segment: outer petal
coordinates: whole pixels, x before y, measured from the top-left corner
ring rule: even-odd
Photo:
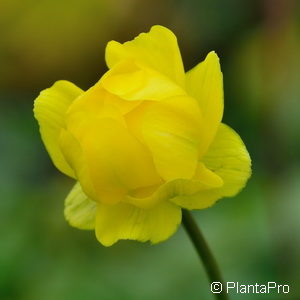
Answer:
[[[181,209],[175,205],[167,202],[164,202],[150,209],[141,209],[126,203],[120,203],[116,205],[105,205],[101,204],[98,206],[96,220],[96,235],[99,242],[105,246],[110,246],[121,239],[137,240],[142,242],[149,241],[156,243],[163,241],[170,237],[176,230],[181,221]]]
[[[217,134],[208,151],[203,158],[203,161],[207,167],[223,179],[224,185],[219,188],[209,189],[201,191],[190,196],[181,196],[173,198],[172,202],[185,208],[192,209],[201,209],[206,208],[214,204],[219,199],[223,197],[230,197],[236,195],[244,186],[251,174],[251,161],[247,150],[238,134],[232,129],[225,124],[221,124],[218,130]]]
[[[61,152],[58,141],[61,130],[65,125],[65,115],[69,105],[84,91],[67,81],[58,81],[51,87],[42,91],[36,99],[34,103],[34,116],[38,121],[42,138],[48,152],[55,166],[62,172],[69,176],[74,177],[74,173],[65,159]]]
[[[65,205],[64,214],[66,219],[71,226],[81,229],[95,229],[95,219],[96,215],[97,203],[89,199],[83,192],[79,183],[77,182],[72,189],[65,200]]]
[[[162,74],[154,70],[138,64],[133,61],[122,61],[114,66],[101,78],[100,82],[107,91],[126,100],[161,100],[173,96],[185,95],[186,91],[169,78]]]
[[[173,97],[160,102],[144,104],[127,116],[127,123],[132,131],[151,150],[156,168],[161,177],[166,181],[168,181],[179,178],[192,178],[195,172],[198,160],[198,154],[199,144],[202,134],[202,118],[200,110],[197,103],[193,98],[187,97]]]
[[[109,68],[111,68],[118,63],[123,60],[133,59],[159,72],[168,77],[180,86],[184,86],[184,70],[180,53],[177,42],[176,36],[168,29],[158,25],[151,28],[150,32],[141,34],[133,40],[122,44],[115,41],[109,42],[106,48],[106,61]]]
[[[200,157],[206,152],[216,133],[223,115],[223,77],[220,68],[219,59],[215,52],[210,52],[204,61],[200,63],[186,74],[187,93],[197,99],[203,114],[204,126],[204,133],[200,147]]]

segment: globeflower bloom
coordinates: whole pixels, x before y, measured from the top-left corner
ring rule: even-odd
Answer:
[[[113,41],[108,43],[105,56],[108,70],[96,84],[85,92],[68,81],[58,81],[51,87],[41,92],[34,104],[34,114],[39,124],[42,139],[54,164],[59,170],[77,181],[65,201],[65,217],[72,226],[82,229],[94,229],[100,243],[108,247],[121,239],[127,239],[157,243],[167,239],[174,233],[181,222],[181,209],[202,209],[212,206],[218,199],[236,195],[244,186],[251,173],[251,162],[247,151],[241,139],[235,131],[221,122],[223,113],[223,83],[218,57],[214,52],[210,52],[205,59],[191,70],[185,73],[180,53],[175,35],[167,28],[160,26],[153,26],[149,32],[141,34],[133,40],[123,44]]]

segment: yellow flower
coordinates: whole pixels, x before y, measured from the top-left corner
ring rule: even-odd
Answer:
[[[212,205],[220,198],[236,195],[245,184],[251,171],[249,155],[242,141],[236,132],[221,122],[223,111],[223,94],[222,75],[217,55],[213,52],[209,53],[205,60],[185,74],[176,38],[170,30],[161,26],[155,26],[147,33],[143,33],[131,41],[121,44],[115,41],[109,42],[106,48],[106,61],[109,69],[97,83],[85,92],[68,81],[58,81],[51,87],[41,92],[34,104],[34,114],[39,123],[42,139],[56,167],[65,174],[74,178],[77,182],[67,197],[65,203],[65,217],[72,226],[82,229],[95,229],[97,238],[104,246],[109,246],[121,239],[129,239],[157,243],[170,237],[181,222],[181,208],[192,209],[203,209]]]

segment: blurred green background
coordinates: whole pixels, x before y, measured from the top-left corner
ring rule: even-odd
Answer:
[[[39,137],[38,127],[32,112],[33,101],[40,91],[59,79],[67,79],[85,89],[94,84],[105,71],[104,54],[105,45],[110,40],[126,41],[155,24],[165,25],[174,31],[177,36],[187,70],[203,59],[209,50],[215,50],[221,59],[225,88],[225,121],[239,132],[248,148],[253,161],[253,175],[245,189],[237,197],[222,200],[210,209],[193,212],[222,268],[226,280],[243,284],[275,282],[290,285],[290,294],[251,295],[231,294],[232,299],[300,299],[300,94],[300,51],[299,2],[280,0],[249,1],[229,0],[188,0],[184,1],[134,0],[39,0],[0,0],[0,264],[0,299],[42,300],[117,299],[213,299],[205,273],[189,240],[182,228],[170,240],[155,246],[123,240],[111,248],[104,248],[96,240],[93,232],[75,230],[66,223],[63,216],[63,201],[73,183],[54,168]]]

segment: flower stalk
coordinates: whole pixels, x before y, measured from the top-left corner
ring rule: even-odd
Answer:
[[[186,210],[182,210],[182,221],[183,225],[191,240],[204,266],[209,279],[210,283],[216,282],[220,283],[220,287],[225,287],[224,280],[223,282],[222,276],[216,261],[202,233],[196,223],[191,213]],[[224,289],[219,293],[214,293],[216,299],[225,300],[229,299]]]

